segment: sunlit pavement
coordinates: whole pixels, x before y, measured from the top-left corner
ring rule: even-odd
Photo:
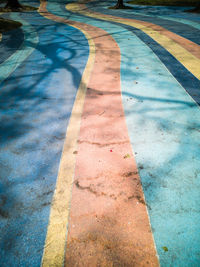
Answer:
[[[21,13],[4,14],[3,16],[22,22],[23,26],[19,29],[2,34],[0,45],[0,141],[0,266],[175,266],[199,266],[200,258],[200,212],[199,207],[200,193],[200,122],[200,15],[183,11],[187,8],[134,6],[130,9],[119,10],[107,9],[116,3],[112,1],[80,3],[61,0],[23,3],[38,6],[38,11]]]

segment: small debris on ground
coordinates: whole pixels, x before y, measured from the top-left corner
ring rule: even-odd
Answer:
[[[104,111],[98,114],[100,116],[104,114],[106,112]]]
[[[168,250],[169,249],[165,246],[163,246],[162,248],[166,253]]]
[[[124,159],[132,157],[129,155],[131,154],[126,154],[124,157]]]

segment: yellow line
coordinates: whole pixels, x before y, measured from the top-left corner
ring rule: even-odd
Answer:
[[[67,131],[61,159],[57,181],[50,213],[50,217],[49,222],[43,255],[41,266],[48,267],[63,266],[64,262],[65,252],[65,247],[67,236],[67,231],[69,214],[70,210],[71,194],[73,184],[76,156],[73,152],[77,149],[77,141],[80,129],[81,117],[86,93],[87,87],[90,77],[91,72],[94,64],[95,56],[95,45],[89,34],[80,28],[69,23],[65,24],[67,24],[72,26],[78,29],[85,35],[88,40],[90,53],[88,59],[87,64],[83,73],[79,88],[77,93]],[[41,14],[50,19],[51,19],[47,12]]]
[[[0,32],[0,43],[2,39],[2,34]]]
[[[167,50],[170,53],[186,68],[197,78],[200,79],[200,60],[193,55],[181,46],[171,39],[159,32],[154,30],[150,27],[148,27],[138,23],[130,21],[126,21],[125,19],[116,17],[99,15],[96,13],[94,14],[90,12],[85,10],[81,10],[81,8],[80,4],[73,3],[71,4],[67,4],[65,8],[73,12],[77,12],[85,15],[90,17],[97,18],[103,20],[115,22],[117,22],[137,28],[144,32],[148,35]]]

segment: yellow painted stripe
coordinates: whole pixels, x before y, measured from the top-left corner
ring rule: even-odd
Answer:
[[[70,4],[67,4],[65,8],[73,12],[80,13],[87,16],[103,20],[121,23],[127,25],[134,27],[142,31],[148,35],[163,47],[170,53],[186,68],[197,78],[200,79],[200,60],[193,55],[188,51],[171,39],[161,33],[157,31],[156,31],[149,26],[148,27],[139,23],[132,21],[128,21],[125,19],[107,15],[106,16],[99,14],[90,12],[84,9],[81,9],[81,5],[79,4],[74,3]]]
[[[0,32],[0,42],[2,39],[2,34]]]
[[[56,266],[63,266],[64,262],[65,252],[65,247],[67,236],[67,231],[70,208],[71,197],[74,175],[76,156],[73,152],[77,149],[77,141],[80,129],[81,118],[87,87],[93,67],[95,58],[95,45],[89,34],[87,32],[76,26],[67,22],[66,24],[70,25],[80,30],[86,37],[88,41],[89,45],[89,57],[84,71],[82,77],[79,88],[77,93],[67,131],[64,145],[58,174],[57,181],[50,213],[50,217],[49,222],[43,255],[41,266],[45,267]],[[40,14],[50,19],[51,19],[47,12]]]

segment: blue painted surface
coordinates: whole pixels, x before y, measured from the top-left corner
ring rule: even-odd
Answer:
[[[87,23],[102,28],[112,35],[119,45],[121,52],[121,81],[122,85],[123,101],[129,133],[140,174],[149,213],[157,250],[159,254],[161,266],[199,266],[200,240],[200,232],[199,228],[200,214],[199,204],[200,198],[199,190],[200,188],[200,155],[199,151],[200,143],[200,128],[199,122],[200,112],[199,107],[186,92],[185,90],[159,59],[156,54],[158,48],[153,51],[148,42],[143,39],[138,38],[136,31],[131,34],[125,27],[120,27],[119,24],[114,24],[74,15],[70,12],[70,19]],[[185,69],[179,68],[180,75],[185,76]],[[172,58],[168,58],[168,62],[172,65]],[[164,251],[163,247],[168,247],[168,252]],[[188,80],[192,84],[192,75]],[[170,56],[165,54],[166,57]]]
[[[200,242],[200,231],[198,226],[200,218],[200,210],[198,205],[200,198],[199,192],[200,186],[200,156],[199,152],[200,140],[199,120],[200,112],[199,108],[185,92],[180,85],[166,69],[150,49],[130,35],[130,37],[134,42],[134,47],[135,55],[132,59],[124,57],[121,67],[123,98],[124,106],[129,133],[136,159],[149,212],[151,224],[157,249],[160,259],[161,266],[198,266],[199,262]],[[129,48],[125,45],[124,54],[128,53]],[[165,252],[162,247],[167,247],[169,251]],[[133,84],[133,80],[137,80],[137,84]]]
[[[39,38],[39,43],[34,51],[0,86],[0,205],[0,266],[40,266],[43,249],[49,217],[50,204],[55,186],[62,149],[67,127],[75,97],[88,56],[88,42],[81,32],[69,26],[57,23],[44,18],[35,12],[21,14],[22,19],[31,24],[37,31]],[[30,41],[29,46],[33,45]]]

